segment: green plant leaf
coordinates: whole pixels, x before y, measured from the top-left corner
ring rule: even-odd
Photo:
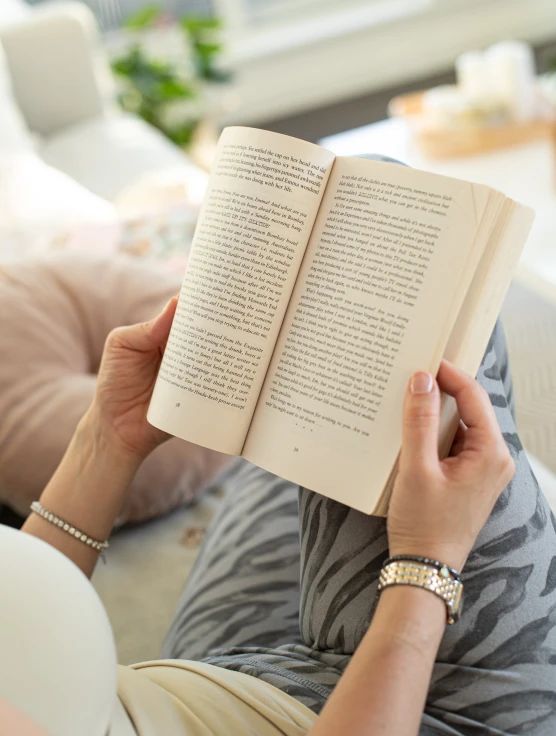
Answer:
[[[180,24],[184,30],[192,34],[196,34],[203,31],[217,30],[221,28],[222,24],[220,19],[215,17],[207,17],[192,15],[188,15],[180,18]]]
[[[170,132],[172,140],[178,145],[182,147],[188,147],[192,142],[193,137],[200,122],[200,120],[192,120],[175,127]]]
[[[146,67],[151,71],[153,75],[170,78],[174,77],[175,71],[170,63],[164,60],[155,58],[145,58]]]
[[[196,97],[196,89],[190,84],[185,83],[177,79],[166,79],[159,82],[160,98],[165,101],[180,99],[192,99]]]
[[[119,75],[128,76],[132,76],[144,62],[143,53],[138,45],[133,45],[127,52],[126,54],[113,60],[111,64],[113,71]]]
[[[145,7],[128,17],[124,24],[124,28],[131,30],[142,30],[151,27],[162,15],[162,10],[157,5],[153,4],[145,6]]]
[[[196,44],[195,51],[201,56],[208,59],[215,56],[220,53],[222,49],[222,45],[218,43],[205,43],[200,42]]]

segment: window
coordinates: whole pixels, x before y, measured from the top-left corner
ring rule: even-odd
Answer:
[[[274,20],[291,18],[293,16],[301,14],[321,13],[327,10],[336,10],[351,3],[340,0],[244,0],[246,18],[248,23],[254,24],[265,23]]]
[[[120,27],[126,18],[149,5],[157,5],[170,15],[174,17],[192,13],[210,16],[213,12],[213,0],[82,0],[94,13],[102,29],[106,31]],[[28,0],[35,5],[46,0]]]
[[[363,30],[407,20],[429,12],[436,5],[447,0],[213,0],[214,12],[223,19],[228,35],[228,46],[233,60],[241,65],[263,57],[325,42],[333,38],[345,37]],[[451,2],[480,2],[483,0],[449,0]]]
[[[322,37],[347,34],[361,28],[397,21],[429,10],[437,4],[448,0],[212,0],[215,13],[223,19],[232,39],[243,44],[256,38],[271,51],[276,45],[274,38],[264,39],[267,35],[281,34],[284,46],[298,45],[297,39],[302,38],[302,43],[318,42]],[[481,0],[468,0],[474,2]]]

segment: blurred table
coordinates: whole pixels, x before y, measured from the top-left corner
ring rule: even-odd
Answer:
[[[412,141],[409,128],[403,120],[391,119],[321,139],[320,144],[338,155],[354,155],[364,153],[379,153],[402,161],[413,167],[444,175],[485,184],[500,190],[510,197],[530,206],[536,211],[537,217],[517,270],[516,279],[556,303],[556,206],[555,155],[553,143],[547,139],[481,155],[449,159],[431,159],[423,156]]]

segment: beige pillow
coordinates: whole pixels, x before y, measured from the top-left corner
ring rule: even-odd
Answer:
[[[105,259],[82,253],[75,253],[5,265],[0,270],[0,500],[26,516],[31,501],[37,499],[57,466],[80,419],[92,400],[95,391],[96,377],[106,336],[114,327],[146,320],[154,316],[179,289],[181,276],[163,271],[151,264],[124,257]],[[191,500],[227,463],[228,457],[173,438],[159,448],[143,463],[134,480],[121,517],[120,522],[138,522],[161,514]]]

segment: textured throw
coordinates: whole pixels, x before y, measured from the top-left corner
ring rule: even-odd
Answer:
[[[526,287],[514,283],[510,288],[502,312],[511,360],[514,385],[517,422],[521,439],[527,451],[535,456],[556,475],[556,305],[550,303]]]

